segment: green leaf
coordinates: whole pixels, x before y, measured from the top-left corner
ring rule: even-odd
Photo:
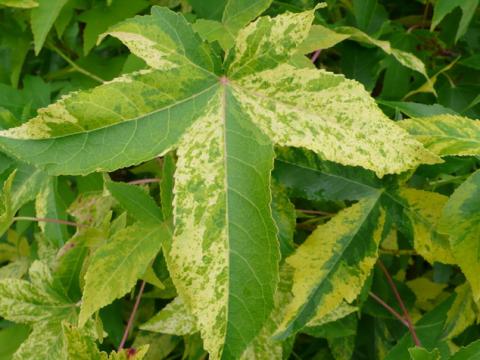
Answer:
[[[480,155],[480,121],[454,115],[439,115],[431,117],[408,119],[397,123],[420,141],[426,148],[440,156],[450,156],[454,155],[459,156]]]
[[[422,343],[422,345],[426,350],[431,351],[438,347],[442,358],[448,358],[449,354],[449,349],[447,344],[444,340],[444,327],[447,317],[447,313],[453,302],[456,295],[451,295],[432,310],[424,315],[414,326],[417,334]],[[410,332],[406,332],[402,337],[386,356],[384,360],[401,360],[409,358],[409,348],[414,346]]]
[[[105,183],[108,190],[116,200],[120,203],[122,207],[126,209],[128,213],[138,221],[153,224],[161,224],[163,219],[162,211],[151,196],[143,189],[138,186],[117,182],[109,181]]]
[[[38,6],[38,2],[35,0],[0,0],[0,5],[7,6],[7,7],[24,8],[33,8]]]
[[[381,100],[377,100],[378,104],[384,105],[401,112],[411,118],[427,117],[446,114],[457,115],[457,113],[453,110],[445,107],[439,104],[435,104],[429,105],[420,103],[412,102],[391,101]],[[402,126],[403,122],[397,123]],[[407,132],[409,127],[406,127]]]
[[[424,348],[419,347],[415,347],[413,348],[409,348],[408,351],[410,355],[411,360],[440,360],[441,358],[440,354],[438,350],[439,349],[435,349],[430,352]]]
[[[292,288],[293,298],[288,307],[283,321],[278,330],[278,336],[283,338],[296,332],[308,323],[313,317],[322,318],[337,308],[344,300],[350,303],[358,296],[377,259],[378,246],[382,237],[383,228],[385,217],[380,208],[378,196],[362,200],[356,204],[342,211],[325,224],[319,226],[286,262],[294,269],[293,287]]]
[[[192,334],[198,331],[197,326],[197,322],[194,316],[190,312],[180,297],[177,297],[167,305],[158,313],[147,322],[139,327],[140,329],[150,331],[167,334],[178,335],[180,336]]]
[[[285,186],[291,191],[293,196],[307,199],[315,201],[326,200],[359,200],[363,198],[376,195],[381,191],[382,184],[374,174],[357,167],[348,167],[325,161],[315,154],[299,149],[288,149],[285,148],[276,150],[277,156],[273,175]]]
[[[21,344],[28,337],[30,330],[28,326],[22,325],[13,325],[13,326],[0,330],[0,343],[2,346],[0,349],[0,359],[5,360],[9,360]]]
[[[480,341],[477,340],[469,344],[468,346],[460,348],[460,350],[453,355],[450,359],[451,360],[475,360],[479,355],[480,357]]]
[[[175,162],[174,156],[172,154],[168,154],[163,158],[162,177],[160,184],[160,194],[162,209],[163,216],[166,220],[173,219],[173,190],[174,184]]]
[[[295,250],[294,237],[296,222],[296,214],[294,205],[290,201],[284,188],[276,181],[272,181],[271,192],[272,190],[272,201],[271,205],[272,215],[278,230],[278,238],[280,246],[280,251],[283,258],[291,254]]]
[[[429,262],[432,264],[437,261],[447,264],[455,264],[456,262],[454,255],[455,250],[451,248],[447,237],[436,229],[442,215],[442,210],[447,202],[448,197],[437,193],[414,189],[404,188],[400,190],[400,196],[407,201],[408,206],[405,210],[408,217],[409,217],[414,234],[414,246],[416,251]]]
[[[144,0],[128,1],[130,0],[116,0],[109,6],[104,3],[97,4],[93,7],[81,13],[78,19],[82,22],[86,24],[83,33],[83,46],[84,54],[87,55],[95,45],[99,36],[106,31],[111,26],[125,19],[133,16],[140,12],[149,6],[148,2]]]
[[[456,298],[447,314],[446,331],[448,334],[448,338],[454,338],[458,336],[468,327],[476,323],[477,314],[477,307],[473,299],[471,287],[468,282],[467,282],[455,288]]]
[[[31,12],[31,22],[32,30],[34,38],[34,42],[35,54],[38,55],[43,46],[47,36],[55,21],[60,12],[68,0],[38,0],[38,7],[35,7]]]
[[[36,216],[39,218],[46,218],[63,220],[67,220],[66,205],[63,199],[58,192],[58,178],[50,177],[47,181],[42,190],[37,194],[35,206],[36,208]],[[46,237],[53,245],[59,247],[65,243],[69,237],[69,236],[66,226],[61,224],[46,222],[40,222],[39,226]]]
[[[453,193],[444,207],[442,217],[439,223],[439,230],[444,233],[449,235],[450,239],[450,245],[457,263],[460,267],[465,275],[471,286],[474,300],[477,302],[480,298],[480,279],[478,275],[480,268],[479,262],[480,228],[480,170],[477,170],[460,186]]]
[[[474,15],[479,2],[478,0],[437,0],[435,3],[433,15],[430,30],[433,31],[446,16],[456,8],[458,7],[462,10],[462,15],[460,21],[455,37],[455,42],[466,33],[468,26],[472,19]]]
[[[1,195],[0,212],[0,234],[4,233],[12,223],[15,213],[24,205],[28,202],[34,199],[37,194],[44,185],[48,178],[48,176],[41,170],[22,163],[18,163],[15,171],[11,173],[9,177],[4,184],[3,191]]]
[[[16,88],[24,62],[31,45],[31,36],[28,29],[24,29],[13,17],[4,17],[0,25],[0,31],[2,35],[0,38],[0,51],[2,54],[2,62],[0,65],[0,79],[9,79],[12,86]],[[36,1],[30,1],[14,0],[12,1],[0,1],[0,4],[5,4],[10,3],[11,5],[18,4],[26,5],[28,4],[32,5],[37,4]]]
[[[54,277],[63,287],[66,293],[72,301],[78,301],[81,297],[81,290],[80,279],[85,259],[88,254],[88,241],[93,242],[99,235],[96,229],[90,229],[85,231],[78,233],[68,241],[58,253],[56,259]]]
[[[83,326],[93,313],[118,298],[128,293],[145,271],[160,249],[163,241],[170,236],[167,228],[162,225],[152,226],[142,223],[137,223],[115,233],[109,242],[97,249],[90,261],[85,277],[85,285],[79,317],[79,324]]]
[[[243,0],[227,0],[225,4],[221,21],[198,19],[194,25],[194,30],[200,34],[205,39],[211,42],[218,41],[224,50],[230,49],[233,45],[238,31],[258,16],[270,6],[272,0],[259,0],[255,1]]]

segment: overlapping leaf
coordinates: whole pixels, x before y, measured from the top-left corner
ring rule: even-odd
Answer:
[[[453,193],[443,209],[443,213],[439,223],[439,230],[450,236],[450,245],[458,265],[460,266],[471,286],[474,298],[476,302],[480,297],[480,281],[478,274],[480,267],[479,255],[480,235],[480,171],[477,170]]]
[[[193,31],[182,16],[161,8],[153,8],[152,15],[133,18],[115,26],[108,32],[126,44],[133,53],[146,61],[150,69],[123,76],[89,91],[74,93],[40,111],[38,116],[20,127],[0,132],[0,145],[5,150],[54,174],[87,174],[94,171],[109,171],[141,162],[176,148],[178,157],[174,191],[174,240],[165,246],[171,275],[182,298],[197,320],[205,345],[212,358],[238,358],[262,329],[274,306],[274,295],[278,280],[279,253],[275,225],[271,215],[270,173],[273,167],[274,145],[301,147],[315,151],[325,159],[345,164],[366,167],[381,176],[387,173],[399,173],[423,163],[434,163],[441,161],[385,116],[362,86],[341,76],[314,69],[299,70],[286,64],[307,38],[314,15],[313,11],[261,18],[239,31],[235,45],[228,53],[223,71],[218,59]],[[129,257],[117,249],[105,255],[101,247],[88,269],[96,277],[88,275],[81,317],[81,324],[96,310],[126,292],[140,275],[137,270],[128,275],[128,286],[112,286],[115,276],[101,277],[107,274],[104,259],[116,264]],[[352,282],[359,283],[368,272],[365,267]],[[364,260],[369,264],[375,252],[370,246]],[[353,292],[343,294],[339,299],[353,300]],[[96,292],[107,284],[113,292]],[[369,215],[379,214],[379,210],[373,205]],[[302,315],[295,328],[309,316]],[[368,224],[379,240],[378,231]]]
[[[320,225],[286,262],[294,269],[292,293],[294,297],[287,307],[283,321],[278,330],[279,335],[283,338],[296,332],[308,323],[315,316],[318,320],[329,314],[345,301],[351,302],[357,297],[377,258],[378,246],[382,238],[385,217],[380,208],[379,196],[365,199],[341,212],[324,225]]]
[[[430,117],[408,119],[398,123],[411,134],[417,138],[427,148],[440,156],[450,156],[454,155],[461,156],[476,155],[480,154],[480,121],[469,119],[465,117],[452,115],[439,115]]]

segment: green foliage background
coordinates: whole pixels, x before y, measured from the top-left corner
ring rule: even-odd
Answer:
[[[480,359],[480,279],[480,44],[479,0],[327,0],[325,5],[313,0],[0,0],[0,237],[0,359],[282,359]],[[142,118],[197,90],[206,96],[171,115],[176,126],[188,131],[183,140],[154,133],[139,139],[133,149],[118,151],[97,140],[74,160],[66,161],[79,147],[74,138],[106,127],[106,139],[116,139],[115,122]],[[225,149],[246,166],[215,163],[215,130],[207,120],[223,118],[233,134]],[[232,222],[221,223],[222,202],[211,195],[228,193],[233,187],[259,211],[249,213],[244,202],[231,211]],[[222,280],[209,278],[214,263],[225,267],[230,288],[223,298]],[[243,225],[252,236],[237,237],[216,230]],[[225,252],[247,258],[247,266],[220,262]],[[225,177],[225,187],[204,187],[211,174]],[[264,18],[248,26],[259,15],[285,19],[289,26],[281,31],[275,20]],[[310,125],[325,115],[334,122],[327,130]],[[214,252],[207,243],[224,237],[227,248]],[[122,118],[95,117],[102,105]],[[152,87],[151,98],[142,103],[140,83]],[[89,125],[72,131],[71,113]],[[129,114],[128,102],[144,106],[137,117]],[[187,227],[205,214],[213,221]],[[55,148],[55,139],[64,139],[66,146]],[[277,118],[272,130],[262,124]],[[61,120],[53,125],[46,120],[51,116]],[[256,91],[254,98],[241,91]]]

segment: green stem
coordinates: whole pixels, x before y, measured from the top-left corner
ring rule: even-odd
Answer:
[[[106,81],[105,80],[92,73],[85,69],[79,66],[57,47],[50,43],[46,46],[56,53],[63,59],[76,71],[100,83],[104,83]]]

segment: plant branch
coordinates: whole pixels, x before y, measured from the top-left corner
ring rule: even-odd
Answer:
[[[141,283],[140,289],[138,294],[133,308],[125,328],[123,336],[117,351],[121,351],[123,348],[128,337],[128,335],[133,325],[134,319],[139,307],[140,302],[145,288],[146,282],[144,279]]]
[[[27,221],[42,222],[53,223],[71,226],[74,227],[84,227],[83,225],[73,222],[64,220],[49,218],[42,218],[23,216],[18,216],[13,218],[14,221]]]
[[[145,184],[154,183],[158,183],[160,180],[156,178],[145,178],[147,179],[142,179],[130,181],[129,180],[128,184],[136,185]]]
[[[380,252],[392,255],[399,256],[405,255],[410,256],[415,256],[419,254],[414,250],[408,249],[392,249],[384,248],[380,247],[379,250]]]
[[[387,269],[381,260],[378,260],[378,264],[385,276],[396,298],[403,313],[405,319],[408,325],[408,328],[411,334],[413,341],[416,346],[421,347],[421,343],[416,333],[413,323],[406,307],[403,301],[393,280]]]
[[[335,214],[323,211],[315,210],[297,209],[296,210],[298,211],[306,214],[321,215],[326,216],[330,216],[330,217],[335,215]]]
[[[85,69],[81,67],[72,60],[56,46],[50,43],[46,46],[56,53],[63,59],[76,71],[100,83],[104,83],[106,81],[101,78]]]
[[[382,306],[403,324],[408,328],[409,327],[408,323],[405,319],[404,317],[403,317],[396,311],[391,307],[388,304],[375,294],[373,292],[369,291],[369,296],[373,298],[376,301]]]
[[[319,57],[321,53],[321,49],[317,50],[313,53],[313,54],[311,58],[311,62],[314,64],[315,64]]]

